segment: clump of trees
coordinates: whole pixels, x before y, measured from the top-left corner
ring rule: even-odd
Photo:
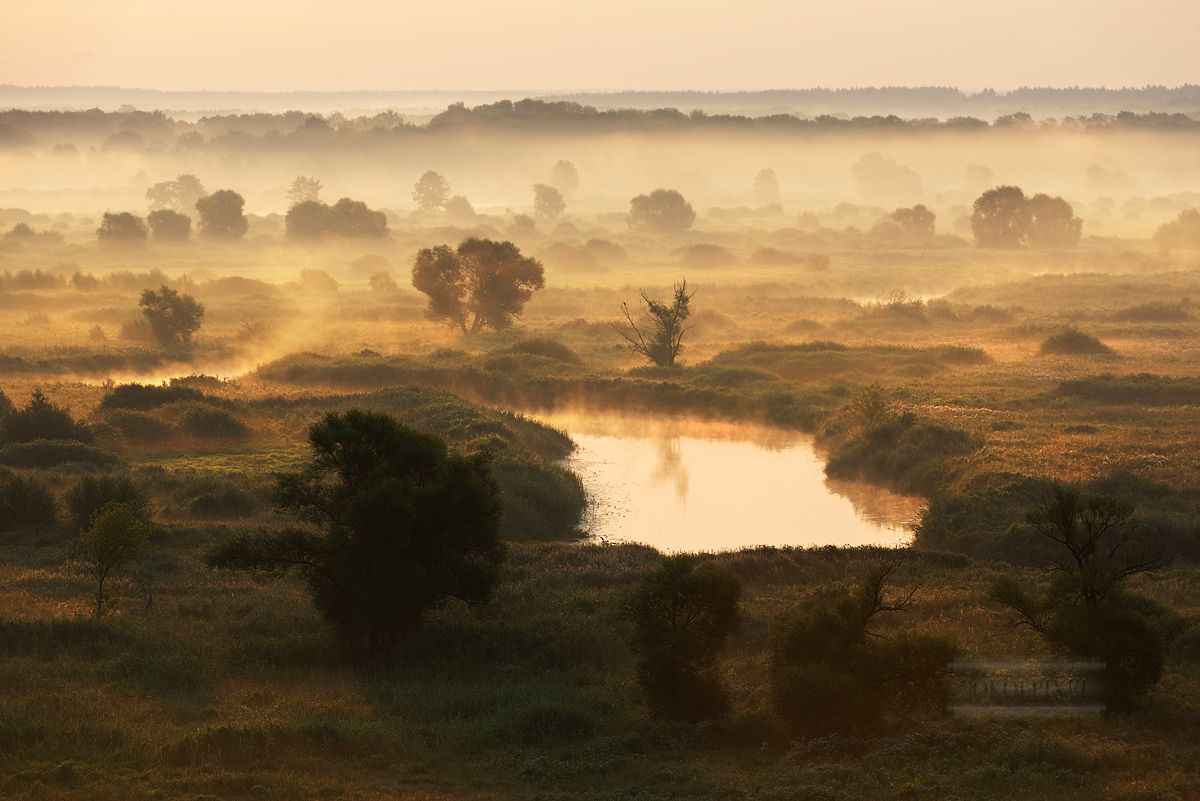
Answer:
[[[303,201],[292,206],[287,213],[285,221],[285,235],[289,238],[299,240],[315,240],[327,237],[360,238],[382,238],[388,234],[388,225],[386,216],[383,212],[370,209],[364,202],[343,198],[331,206],[316,200]]]
[[[450,195],[450,185],[442,175],[430,169],[422,175],[414,185],[412,197],[421,211],[430,212],[437,212],[443,210]]]
[[[1164,224],[1158,228],[1153,238],[1154,245],[1165,250],[1176,249],[1200,249],[1200,209],[1193,208],[1181,211],[1175,220]]]
[[[544,184],[535,184],[533,188],[534,192],[534,208],[536,218],[544,222],[552,222],[560,217],[566,209],[566,204],[562,193],[555,187]]]
[[[44,482],[34,477],[22,475],[0,467],[0,532],[16,531],[25,528],[54,525],[57,520],[57,505],[53,495]]]
[[[1039,193],[1028,199],[1020,188],[1015,186],[1000,186],[985,192],[975,201],[971,221],[972,230],[978,245],[991,248],[1015,248],[1027,245],[1042,248],[1070,248],[1077,244],[1081,236],[1083,221],[1074,215],[1072,206],[1062,198]]]
[[[1122,499],[1096,494],[1085,494],[1070,486],[1055,485],[1044,502],[1029,513],[1026,521],[1051,546],[1041,586],[1033,590],[1008,577],[993,586],[992,597],[1016,614],[1016,625],[1033,629],[1053,647],[1075,658],[1098,658],[1105,663],[1104,690],[1110,710],[1127,709],[1161,677],[1173,615],[1150,599],[1127,590],[1128,579],[1153,568],[1161,556],[1153,551],[1137,525],[1132,506]]]
[[[64,499],[68,515],[68,521],[75,532],[83,532],[91,525],[97,515],[109,504],[119,504],[146,523],[150,522],[150,502],[148,496],[127,475],[92,474],[82,477],[66,494]]]
[[[199,228],[201,236],[209,239],[230,241],[240,239],[246,234],[249,224],[244,212],[244,198],[235,191],[224,189],[215,192],[196,201],[195,208],[200,217]]]
[[[626,321],[625,327],[614,324],[615,329],[625,341],[627,348],[659,367],[674,367],[683,349],[683,339],[689,328],[685,324],[691,313],[690,302],[696,291],[689,291],[686,279],[674,286],[674,292],[671,300],[665,302],[650,298],[645,291],[640,292],[641,304],[640,323],[636,320],[627,302],[623,302],[621,308]]]
[[[627,220],[630,227],[635,230],[659,233],[673,233],[690,229],[694,223],[696,216],[694,209],[677,190],[657,189],[650,193],[636,196],[630,202],[630,210]]]
[[[804,736],[818,736],[832,733],[869,734],[924,710],[940,709],[944,701],[947,669],[958,649],[950,639],[901,631],[885,637],[876,629],[881,615],[903,611],[913,604],[914,591],[888,598],[888,584],[899,563],[893,560],[871,570],[854,588],[821,591],[773,623],[770,642],[770,674],[772,702],[777,715],[791,733]]]
[[[74,419],[67,408],[53,403],[39,388],[33,392],[27,404],[19,410],[7,402],[8,410],[0,410],[0,444],[9,444],[33,442],[37,440],[62,440],[88,442],[92,440],[91,431],[85,424]]]
[[[122,212],[116,213],[104,212],[100,226],[96,231],[97,238],[101,243],[112,245],[135,245],[144,243],[148,236],[148,231],[144,220],[130,212]]]
[[[190,296],[163,285],[157,290],[144,289],[139,302],[139,306],[153,334],[160,344],[166,347],[186,346],[190,343],[195,332],[200,328],[205,312],[204,306]]]
[[[446,244],[421,250],[415,259],[412,275],[413,287],[429,296],[427,315],[430,320],[451,322],[465,334],[475,334],[486,326],[499,330],[511,327],[534,292],[544,287],[544,268],[539,260],[524,255],[514,243],[473,238],[463,241],[455,250]]]
[[[146,198],[152,210],[169,210],[182,214],[193,211],[198,201],[208,195],[202,183],[194,174],[182,174],[171,180],[158,183],[147,189]]]
[[[387,414],[355,410],[329,414],[309,430],[312,460],[304,470],[280,477],[277,488],[277,503],[307,524],[279,532],[244,534],[217,548],[208,558],[209,566],[281,573],[295,568],[302,575],[314,604],[354,656],[374,661],[386,661],[401,638],[419,628],[425,613],[455,597],[473,604],[487,601],[496,582],[503,551],[499,538],[500,499],[486,456],[452,454],[441,440],[405,427]]]
[[[156,242],[176,243],[185,242],[190,238],[191,228],[191,217],[170,209],[158,209],[150,213],[147,218],[151,236]]]
[[[741,584],[729,569],[699,560],[696,556],[684,554],[667,557],[657,568],[644,574],[625,602],[623,615],[633,626],[631,643],[637,658],[637,678],[653,715],[666,718],[697,720],[711,718],[724,713],[728,706],[727,692],[716,669],[716,659],[724,643],[737,627]]]

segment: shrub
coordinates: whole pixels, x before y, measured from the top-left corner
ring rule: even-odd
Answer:
[[[117,503],[138,516],[142,520],[148,522],[150,517],[148,496],[136,485],[128,475],[101,475],[85,475],[66,493],[65,500],[71,526],[77,531],[84,531],[104,507],[111,503]]]
[[[1154,406],[1171,405],[1191,405],[1200,404],[1200,379],[1192,377],[1175,378],[1147,373],[1131,375],[1114,375],[1108,373],[1063,381],[1056,390],[1056,394],[1103,403],[1118,404],[1134,404]]]
[[[206,400],[206,396],[198,390],[190,387],[177,385],[163,386],[132,384],[117,385],[111,392],[105,395],[100,404],[100,409],[131,409],[144,411],[180,401],[199,401]]]
[[[566,540],[576,533],[578,525],[587,504],[587,495],[577,474],[557,465],[549,465],[523,459],[499,458],[493,464],[493,473],[499,487],[502,501],[500,523],[502,536],[508,539],[525,540]]]
[[[1073,328],[1068,328],[1062,331],[1052,335],[1042,342],[1039,352],[1043,355],[1089,355],[1112,356],[1116,353],[1108,346],[1095,337]]]
[[[680,265],[689,268],[715,268],[735,266],[739,263],[736,256],[725,248],[710,244],[694,244],[680,250]]]
[[[120,433],[123,438],[130,442],[145,444],[161,442],[170,438],[172,433],[170,426],[153,416],[144,412],[126,409],[114,409],[105,415],[105,421]]]
[[[1151,323],[1159,322],[1166,323],[1187,322],[1193,320],[1192,316],[1182,304],[1149,303],[1124,308],[1113,313],[1112,320],[1120,322]]]
[[[898,563],[892,562],[870,571],[856,588],[819,592],[796,609],[779,617],[772,626],[770,642],[771,699],[776,712],[790,733],[809,737],[830,734],[870,734],[911,719],[915,713],[940,707],[945,691],[946,670],[957,649],[952,640],[907,632],[883,639],[870,629],[880,614],[904,610],[911,604],[912,594],[893,600],[886,600],[887,583]]]
[[[99,466],[117,463],[118,459],[112,454],[93,446],[74,440],[51,440],[39,439],[26,442],[14,443],[0,448],[0,464],[11,467],[48,469],[68,464],[82,464]]]
[[[253,514],[255,505],[252,496],[239,488],[230,487],[204,493],[192,498],[187,507],[190,516],[203,519],[227,519],[248,517]]]
[[[40,390],[36,390],[27,405],[4,416],[1,442],[8,444],[29,442],[35,440],[72,440],[80,442],[89,442],[92,435],[85,425],[74,420],[67,409],[53,404]]]
[[[938,494],[954,476],[952,460],[970,453],[980,446],[979,440],[965,432],[905,414],[852,437],[836,447],[826,464],[826,473],[832,477],[852,479],[864,479],[892,486],[903,492],[915,492],[931,497]]]
[[[522,340],[509,347],[506,352],[534,355],[573,365],[581,364],[581,359],[571,348],[555,340],[544,338],[532,338]]]
[[[702,562],[693,555],[676,555],[665,558],[658,567],[645,573],[626,601],[623,614],[633,625],[631,644],[636,654],[638,681],[654,716],[679,719],[706,719],[722,714],[728,707],[726,692],[715,670],[716,658],[725,641],[737,626],[741,586],[736,576],[728,569]]]
[[[44,483],[35,478],[23,476],[0,468],[0,531],[11,531],[32,526],[50,526],[55,524],[57,519],[57,507],[54,497]]]
[[[280,477],[277,489],[279,505],[320,527],[241,535],[210,553],[209,566],[280,572],[296,566],[301,572],[315,605],[354,655],[387,661],[399,640],[419,627],[426,612],[454,597],[474,604],[487,601],[496,582],[503,551],[499,538],[500,496],[490,473],[487,457],[452,454],[442,440],[407,428],[386,414],[354,410],[328,414],[308,432],[314,458],[302,472]]]
[[[183,405],[177,424],[180,431],[189,436],[199,439],[237,440],[250,437],[250,429],[241,421],[226,410],[205,403],[191,402]]]
[[[194,333],[200,328],[206,309],[190,295],[179,293],[175,290],[163,285],[157,291],[148,289],[144,290],[139,301],[139,305],[157,341],[164,347],[171,347],[189,344]]]

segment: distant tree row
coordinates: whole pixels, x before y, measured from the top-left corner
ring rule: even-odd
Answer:
[[[248,221],[244,213],[244,200],[240,194],[231,190],[220,190],[206,195],[203,186],[194,175],[181,175],[173,180],[156,184],[147,190],[147,198],[153,211],[145,219],[130,212],[105,212],[97,232],[98,241],[109,244],[138,244],[150,238],[163,242],[184,242],[191,235],[191,219],[183,212],[192,209],[200,216],[199,232],[202,237],[213,240],[234,240],[242,238],[248,230]]]

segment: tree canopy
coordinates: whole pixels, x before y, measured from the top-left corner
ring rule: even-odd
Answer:
[[[412,278],[414,287],[429,297],[427,316],[433,320],[445,320],[455,325],[465,334],[478,332],[485,326],[500,330],[511,326],[535,291],[544,287],[544,268],[540,261],[523,255],[514,243],[472,238],[463,241],[455,250],[446,245],[420,250],[414,263]]]
[[[420,177],[414,186],[412,197],[421,211],[434,212],[442,210],[450,196],[450,186],[447,180],[441,175],[433,170],[428,170]]]
[[[658,189],[647,195],[638,195],[631,200],[628,221],[629,226],[636,230],[664,233],[678,232],[691,228],[694,223],[696,215],[692,207],[679,192],[674,190]]]
[[[244,198],[233,190],[218,190],[212,194],[202,198],[196,202],[195,207],[200,216],[200,235],[207,238],[222,240],[233,240],[242,238],[248,230],[248,222],[243,212]]]
[[[190,344],[192,336],[200,327],[205,311],[204,306],[189,295],[182,294],[171,288],[164,285],[158,290],[144,290],[139,301],[139,305],[156,339],[165,347]]]

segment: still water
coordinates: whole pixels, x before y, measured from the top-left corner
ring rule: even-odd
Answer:
[[[592,503],[585,525],[592,537],[609,541],[641,542],[667,552],[727,550],[760,545],[899,545],[907,543],[923,502],[919,497],[905,496],[865,484],[833,480],[824,476],[824,463],[808,436],[765,426],[664,418],[648,418],[574,412],[535,414],[536,418],[567,432],[579,446],[567,463],[582,478]]]

